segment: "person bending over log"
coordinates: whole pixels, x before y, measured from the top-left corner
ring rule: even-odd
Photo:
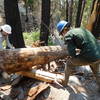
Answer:
[[[9,41],[8,37],[12,32],[11,33],[12,29],[11,26],[7,24],[3,24],[5,25],[0,26],[0,50],[5,49],[5,48],[8,49],[13,49],[13,47]],[[8,78],[9,76],[6,72],[0,69],[0,75],[1,73],[4,78]],[[6,44],[5,43],[6,46],[4,48],[3,44],[4,40]]]
[[[68,22],[63,20],[59,22],[58,21],[57,28],[57,29],[59,33],[60,36],[61,34],[64,38],[65,45],[66,43],[67,45],[68,50],[70,57],[70,58],[67,62],[67,67],[65,69],[65,80],[64,84],[67,85],[70,73],[70,69],[75,66],[79,66],[84,64],[85,66],[88,63],[90,63],[90,66],[93,72],[96,77],[96,80],[99,86],[99,90],[100,88],[100,67],[99,69],[100,61],[99,63],[100,57],[100,45],[97,41],[95,37],[93,36],[91,32],[86,29],[82,27],[78,28],[71,28],[70,22]]]
[[[0,26],[0,49],[3,49],[3,43],[5,40],[6,44],[6,48],[12,49],[13,47],[9,41],[8,36],[10,33],[11,35],[11,30],[12,30],[11,26],[7,24],[3,24],[5,25]]]

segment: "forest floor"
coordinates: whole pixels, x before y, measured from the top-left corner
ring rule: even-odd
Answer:
[[[77,68],[74,73],[70,76],[68,86],[66,87],[62,86],[61,84],[55,83],[50,84],[50,83],[45,82],[30,78],[26,77],[22,77],[20,81],[15,85],[12,85],[12,81],[10,80],[4,79],[1,75],[0,78],[0,100],[100,100],[100,93],[98,91],[98,87],[96,83],[95,78],[92,73],[91,70],[90,68],[89,70],[89,66],[83,66],[78,68]],[[49,70],[47,71],[55,73],[57,72],[63,74],[64,74],[64,65],[63,61],[60,62],[52,63]],[[15,80],[16,82],[16,79]]]

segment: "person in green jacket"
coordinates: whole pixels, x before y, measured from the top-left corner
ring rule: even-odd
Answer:
[[[85,65],[88,63],[91,64],[89,63],[97,62],[96,64],[90,65],[97,79],[97,81],[100,87],[100,73],[99,64],[100,60],[99,62],[100,58],[100,45],[96,39],[92,34],[91,32],[86,29],[82,27],[78,28],[71,28],[70,22],[68,22],[63,20],[59,22],[58,21],[57,28],[57,29],[59,33],[60,36],[61,34],[64,38],[64,41],[66,45],[67,43],[67,48],[70,56],[70,60],[67,61],[67,65],[71,67],[77,66],[77,64],[81,65],[81,63]],[[67,84],[68,80],[68,75],[69,77],[68,72],[69,72],[70,75],[70,71],[68,71],[66,70],[69,68],[66,68],[65,71],[65,80],[66,80],[65,84]]]

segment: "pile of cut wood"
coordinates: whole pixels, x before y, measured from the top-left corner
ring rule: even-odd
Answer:
[[[60,84],[63,82],[64,78],[64,62],[62,59],[60,62],[60,58],[61,59],[67,58],[68,54],[66,46],[43,46],[45,47],[27,48],[18,49],[8,50],[0,50],[0,68],[10,74],[15,73],[19,75],[25,76],[27,77],[23,77],[19,83],[17,85],[13,86],[10,81],[10,83],[7,83],[9,82],[3,83],[1,81],[0,94],[0,98],[6,100],[49,100],[66,100],[66,98],[68,98],[67,100],[80,100],[80,98],[84,98],[83,100],[90,98],[90,96],[94,91],[89,88],[89,89],[85,86],[89,85],[86,83],[92,83],[93,80],[93,84],[91,84],[91,86],[93,85],[93,87],[95,83],[95,87],[97,87],[94,77],[92,76],[90,76],[87,80],[83,73],[71,76],[70,79],[68,87],[64,87]],[[98,93],[97,90],[95,90],[96,94]],[[94,78],[91,81],[91,78],[91,77]],[[98,96],[97,94],[96,97]]]

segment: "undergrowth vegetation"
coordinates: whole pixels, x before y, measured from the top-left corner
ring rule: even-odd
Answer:
[[[27,32],[23,33],[24,40],[26,45],[30,46],[31,44],[32,46],[32,43],[37,41],[38,39],[39,41],[40,33],[39,31],[36,32],[28,32],[30,33]]]
[[[26,46],[30,46],[34,43],[33,42],[39,41],[37,40],[40,40],[40,32],[38,31],[34,32],[25,32],[24,31],[23,36],[25,43]],[[49,37],[48,41],[48,45],[53,45],[51,38]]]

